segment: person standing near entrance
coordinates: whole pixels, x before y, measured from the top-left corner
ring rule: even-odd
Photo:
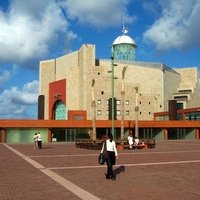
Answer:
[[[132,134],[130,134],[127,139],[128,139],[129,147],[131,150],[132,148],[133,142],[133,138]]]
[[[33,137],[34,143],[34,149],[38,149],[38,136],[36,132]]]
[[[116,148],[116,144],[111,133],[108,134],[108,139],[105,141],[106,143],[107,150],[108,154],[108,158],[106,159],[107,169],[106,179],[116,180],[116,177],[113,170],[113,165],[115,165],[116,159],[116,157],[118,157],[117,149]],[[102,154],[104,147],[104,143],[101,151]]]
[[[38,132],[37,137],[38,135],[37,139],[38,143],[38,148],[41,149],[42,149],[42,138],[40,132]]]

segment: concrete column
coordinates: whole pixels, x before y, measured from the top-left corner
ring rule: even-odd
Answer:
[[[2,131],[2,138],[1,139],[2,143],[6,143],[6,130],[4,128],[0,131]]]
[[[195,139],[199,140],[200,138],[200,132],[198,128],[196,128],[195,131]]]
[[[52,140],[52,133],[51,129],[48,129],[48,142],[50,142],[51,144]]]
[[[166,129],[164,129],[164,140],[168,140],[168,130]]]

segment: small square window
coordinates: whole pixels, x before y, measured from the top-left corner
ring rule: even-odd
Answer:
[[[126,110],[126,115],[129,115],[129,110]]]
[[[98,72],[98,75],[100,75],[100,72]]]
[[[97,115],[101,115],[101,110],[98,110],[97,113]]]
[[[101,104],[101,100],[99,100],[97,102],[99,106]]]
[[[149,115],[151,115],[151,112],[149,112]]]
[[[121,104],[121,101],[120,100],[116,100],[116,104],[119,105]]]
[[[126,105],[129,105],[129,100],[126,100]]]
[[[121,115],[121,111],[119,110],[117,110],[117,116],[120,116]]]
[[[104,93],[104,91],[101,91],[102,96]]]

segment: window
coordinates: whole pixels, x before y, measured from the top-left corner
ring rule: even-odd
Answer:
[[[95,59],[95,66],[99,66],[100,64],[100,63],[99,59]]]
[[[188,96],[184,95],[182,96],[174,96],[174,99],[177,100],[182,99],[180,100],[184,99],[182,100],[188,100]]]
[[[192,90],[190,89],[184,89],[186,90],[182,89],[184,90],[178,90],[179,93],[192,93]]]
[[[120,100],[116,100],[116,104],[119,105],[121,104],[121,101]]]
[[[120,116],[121,115],[121,111],[119,110],[117,110],[117,116]]]
[[[129,105],[129,100],[126,100],[126,105]]]
[[[104,91],[101,91],[102,96],[104,93]]]
[[[97,115],[101,115],[101,110],[98,110],[97,113]]]
[[[101,104],[101,100],[99,100],[97,102],[99,106]]]
[[[129,115],[129,110],[126,110],[126,115]]]
[[[106,113],[107,117],[109,114],[109,110],[107,110]]]
[[[177,109],[180,110],[178,109],[183,109],[184,108],[183,103],[177,103],[176,106]]]

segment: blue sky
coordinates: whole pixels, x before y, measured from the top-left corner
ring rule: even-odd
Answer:
[[[112,43],[121,33],[123,20],[128,30],[128,35],[134,39],[137,45],[136,56],[136,61],[155,62],[161,62],[173,68],[200,66],[200,0],[194,0],[105,0],[11,0],[0,0],[0,118],[37,119],[37,103],[39,88],[39,61],[58,57],[70,52],[77,50],[85,43],[96,44],[96,58],[110,58],[110,50]]]

